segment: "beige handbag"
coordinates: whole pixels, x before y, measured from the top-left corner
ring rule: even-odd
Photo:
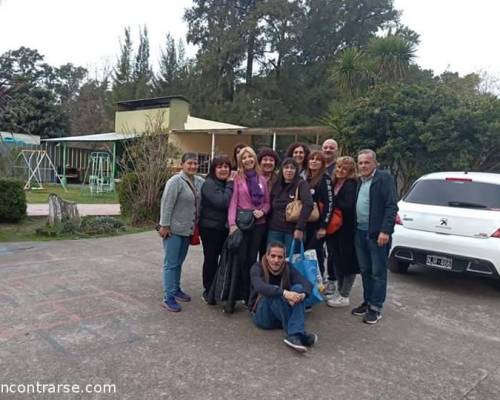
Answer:
[[[298,197],[299,189],[297,185],[294,200],[287,204],[286,209],[285,217],[287,222],[297,222],[300,216],[302,209],[303,205],[301,199],[300,201]],[[308,222],[315,222],[319,220],[320,214],[318,206],[316,202],[314,202],[313,209],[307,221]]]

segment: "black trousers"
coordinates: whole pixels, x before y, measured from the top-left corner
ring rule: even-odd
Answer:
[[[257,260],[257,258],[262,242],[267,235],[267,224],[256,224],[253,228],[248,231],[244,232],[244,238],[239,248],[239,252],[240,278],[240,291],[239,289],[240,298],[247,302],[250,294],[250,269]]]
[[[324,248],[325,238],[319,239],[316,238],[317,227],[313,226],[307,225],[306,230],[306,250],[312,249],[316,250],[320,272],[323,278],[325,270],[324,264],[325,258],[325,253]]]
[[[228,230],[220,230],[200,227],[200,232],[203,248],[204,259],[202,271],[202,275],[204,291],[207,293],[216,275],[220,256],[222,251],[223,245],[228,235]]]

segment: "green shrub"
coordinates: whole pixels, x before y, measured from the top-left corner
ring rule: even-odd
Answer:
[[[132,216],[133,210],[133,202],[134,194],[137,190],[138,182],[138,175],[132,172],[130,172],[123,175],[121,181],[117,187],[120,206],[121,211],[121,215],[128,216]]]
[[[79,225],[68,221],[52,226],[47,225],[43,228],[36,229],[36,234],[42,236],[55,237],[72,235],[78,237],[88,237],[106,234],[115,234],[127,230],[123,222],[113,217],[107,216],[86,216],[81,219],[81,224]]]
[[[118,188],[118,195],[121,211],[121,215],[131,217],[132,225],[140,225],[151,222],[157,222],[160,214],[161,199],[166,181],[171,177],[172,173],[169,169],[166,169],[161,176],[158,177],[158,184],[154,185],[146,179],[143,179],[142,185],[138,174],[131,172],[124,174]],[[145,190],[141,189],[145,186]]]
[[[23,189],[23,183],[19,181],[10,179],[0,179],[0,222],[17,222],[26,216],[26,209],[27,209],[25,193]]]
[[[116,233],[125,230],[125,226],[123,222],[113,217],[107,216],[87,216],[82,218],[80,229],[81,232],[90,235],[94,235]]]

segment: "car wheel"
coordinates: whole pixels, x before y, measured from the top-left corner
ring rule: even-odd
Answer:
[[[407,273],[409,267],[409,263],[400,261],[394,258],[390,258],[389,261],[389,269],[391,272],[398,273],[402,274]]]

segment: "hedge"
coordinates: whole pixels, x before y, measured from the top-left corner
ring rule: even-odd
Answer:
[[[17,222],[26,216],[26,208],[27,210],[26,198],[22,182],[17,180],[11,179],[0,178],[0,222]]]

